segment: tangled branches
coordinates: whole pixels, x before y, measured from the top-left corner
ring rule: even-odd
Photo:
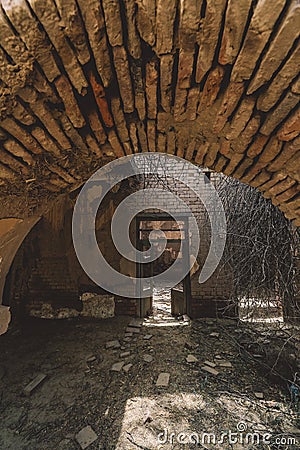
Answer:
[[[282,304],[285,316],[291,317],[297,315],[295,302],[296,286],[296,259],[299,248],[299,233],[269,199],[265,199],[256,189],[226,176],[217,177],[216,187],[223,203],[227,219],[227,231],[226,260],[232,267],[234,279],[234,287],[233,300],[238,301],[244,300],[251,301],[262,301],[265,305],[276,304],[279,308]]]

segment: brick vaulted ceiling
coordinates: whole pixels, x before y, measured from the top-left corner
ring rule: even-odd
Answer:
[[[99,167],[113,158],[136,152],[159,151],[176,155],[234,177],[257,188],[286,214],[296,225],[300,225],[300,200],[299,191],[300,171],[299,58],[300,0],[25,0],[0,0],[0,141],[0,217],[29,215],[39,210],[59,194],[78,187]]]

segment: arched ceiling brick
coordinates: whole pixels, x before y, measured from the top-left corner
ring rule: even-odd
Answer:
[[[299,226],[300,218],[299,65],[300,3],[296,0],[238,0],[52,0],[1,0],[0,21],[0,179],[2,208],[1,217],[11,214],[15,207],[21,218],[40,210],[60,193],[74,189],[79,186],[98,168],[111,159],[137,152],[158,151],[176,155],[234,177],[257,188]]]

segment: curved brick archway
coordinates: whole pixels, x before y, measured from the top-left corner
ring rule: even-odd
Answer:
[[[0,335],[6,332],[11,318],[11,315],[8,307],[2,305],[3,299],[3,293],[7,279],[7,276],[17,252],[22,243],[30,231],[40,219],[40,217],[32,217],[24,220],[15,218],[0,219],[0,247],[1,251],[0,258]]]
[[[300,5],[298,1],[206,0],[65,0],[1,0],[0,23],[0,115],[0,151],[1,217],[15,216],[24,217],[39,213],[60,193],[74,189],[99,167],[112,158],[143,151],[169,152],[234,177],[257,188],[286,214],[296,225],[300,225],[299,170],[300,157],[299,124],[299,82],[298,78]]]

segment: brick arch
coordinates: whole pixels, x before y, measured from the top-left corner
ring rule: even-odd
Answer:
[[[296,225],[300,225],[299,170],[300,156],[299,125],[299,35],[300,5],[298,1],[206,0],[72,0],[1,0],[0,23],[0,192],[3,217],[17,212],[22,217],[41,212],[60,194],[80,186],[96,169],[111,159],[136,152],[153,151],[167,152],[234,177],[257,188],[286,214]]]
[[[9,271],[18,250],[27,235],[40,219],[40,217],[35,216],[23,220],[23,219],[12,217],[0,219],[0,335],[6,331],[10,319],[10,315],[7,311],[7,307],[3,306],[2,307],[3,293]]]

